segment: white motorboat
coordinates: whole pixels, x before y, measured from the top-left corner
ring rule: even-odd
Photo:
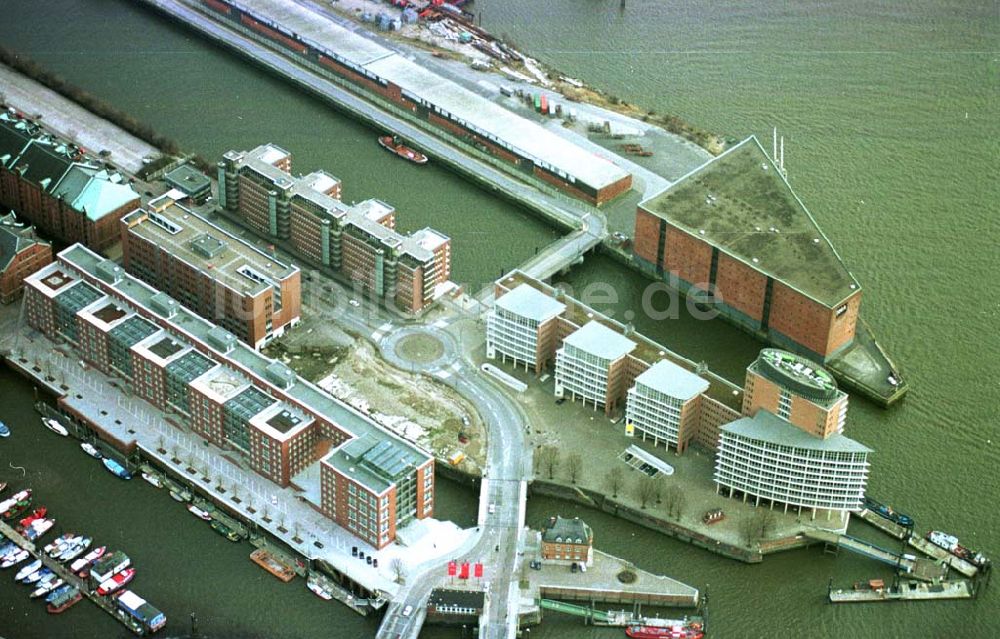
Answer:
[[[64,426],[54,419],[50,418],[43,418],[42,420],[44,425],[50,430],[62,436],[68,436],[68,430]]]

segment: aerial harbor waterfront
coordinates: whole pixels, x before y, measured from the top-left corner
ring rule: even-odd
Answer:
[[[540,637],[993,636],[999,611],[990,560],[996,557],[997,432],[996,239],[998,96],[995,73],[1000,17],[991,3],[918,2],[890,9],[847,0],[820,7],[789,7],[764,0],[709,8],[690,3],[365,0],[158,0],[36,3],[14,0],[0,23],[0,348],[6,361],[0,391],[0,637],[143,635],[225,637]]]

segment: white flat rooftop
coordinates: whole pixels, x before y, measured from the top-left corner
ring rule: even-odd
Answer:
[[[614,361],[626,355],[636,348],[636,343],[594,319],[565,338],[563,342],[604,360]]]
[[[521,284],[495,301],[495,305],[500,308],[518,316],[541,322],[561,314],[565,311],[566,305],[527,284]]]
[[[710,385],[708,381],[680,366],[668,360],[661,360],[642,373],[635,379],[635,383],[643,385],[668,396],[683,401],[687,401],[707,391]]]

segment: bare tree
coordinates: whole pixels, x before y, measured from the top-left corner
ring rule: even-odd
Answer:
[[[635,496],[640,502],[642,509],[645,509],[648,503],[654,498],[656,490],[654,480],[645,475],[639,477],[635,487]]]
[[[405,565],[401,558],[395,556],[390,563],[390,568],[396,582],[401,584],[405,582]]]
[[[560,453],[558,449],[552,446],[545,446],[540,449],[539,454],[539,462],[546,471],[550,480],[554,478],[554,475],[559,465],[559,461]]]
[[[583,466],[583,460],[580,454],[574,453],[568,456],[566,461],[567,465],[567,472],[572,483],[576,483]]]
[[[745,518],[740,522],[739,527],[740,533],[747,545],[751,547],[756,543],[769,536],[773,530],[776,522],[776,517],[770,509],[759,508],[752,515]]]
[[[668,516],[674,517],[679,520],[683,512],[686,501],[686,496],[680,486],[673,484],[666,487],[664,493],[664,500]]]
[[[743,517],[740,521],[738,527],[740,535],[746,545],[752,548],[754,544],[760,541],[760,531],[754,515]]]
[[[609,470],[606,476],[606,481],[608,486],[611,490],[614,498],[618,498],[618,491],[621,489],[624,482],[624,476],[621,467],[616,466]]]

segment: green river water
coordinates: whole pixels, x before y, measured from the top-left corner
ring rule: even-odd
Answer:
[[[789,179],[866,290],[862,311],[910,381],[911,393],[899,406],[885,412],[858,398],[851,405],[847,433],[876,450],[869,491],[914,516],[920,529],[944,528],[993,557],[1000,556],[998,385],[998,206],[1000,191],[1000,11],[996,2],[918,1],[895,3],[846,0],[807,3],[626,0],[624,12],[614,0],[477,0],[484,26],[568,74],[657,112],[675,112],[698,126],[738,138],[755,133],[768,145],[772,125],[784,133]],[[270,140],[292,151],[297,172],[323,167],[344,180],[344,200],[378,197],[397,207],[401,229],[435,226],[454,238],[454,277],[476,285],[494,279],[559,233],[433,165],[417,169],[394,160],[375,145],[372,132],[190,33],[122,0],[7,0],[0,15],[0,44],[21,51],[206,157]],[[67,442],[37,428],[30,387],[5,371],[0,388],[0,404],[16,435],[0,444],[0,481],[21,477],[9,464],[25,466],[32,485],[61,522],[129,551],[142,571],[134,587],[169,614],[168,637],[185,632],[188,612],[196,611],[203,634],[214,637],[359,637],[371,635],[375,624],[310,595],[301,584],[283,585],[247,561],[249,546],[228,544],[147,484],[118,482]],[[977,601],[845,606],[824,604],[827,585],[889,575],[878,564],[845,554],[835,558],[813,549],[783,553],[753,567],[729,561],[598,513],[556,500],[533,497],[528,508],[529,524],[556,512],[587,517],[599,548],[710,591],[711,637],[992,637],[1000,632],[1000,592],[994,587]],[[638,315],[638,330],[738,381],[761,345],[727,325],[688,318],[655,323]],[[0,576],[0,635],[9,639],[55,637],[118,637],[124,631],[93,606],[83,604],[53,620],[6,577]],[[596,281],[615,287],[619,301],[601,309],[619,316],[637,305],[645,281],[604,258],[593,257],[566,277],[577,290]],[[587,627],[553,614],[530,635],[556,639],[620,637],[622,631]],[[466,525],[474,519],[475,495],[442,480],[437,513]],[[425,637],[457,637],[458,631],[427,629]],[[878,538],[861,525],[851,533]]]

